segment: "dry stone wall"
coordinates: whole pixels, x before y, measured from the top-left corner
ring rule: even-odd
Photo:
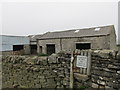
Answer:
[[[69,88],[70,76],[70,55],[66,54],[53,54],[53,55],[48,57],[30,56],[3,56],[2,59],[2,84],[3,88]],[[85,79],[83,82],[75,83],[79,87],[73,87],[76,88],[80,88],[80,85],[84,86],[85,85],[87,87],[86,85],[91,88],[103,88],[105,89],[112,88],[112,90],[119,90],[120,88],[120,51],[101,50],[96,50],[98,51],[92,51],[91,56],[91,74],[89,77],[89,81]],[[75,79],[74,82],[76,82]]]
[[[120,51],[118,52],[119,51],[114,51],[105,50],[101,51],[96,51],[92,52],[92,64],[91,73],[92,87],[95,88],[107,88],[105,89],[111,88],[113,90],[115,89],[116,90],[120,89]]]
[[[2,64],[3,74],[2,80],[3,88],[68,88],[69,86],[69,76],[70,68],[69,64],[70,62],[70,58],[59,57],[54,54],[54,55],[47,57],[29,56],[3,56],[2,59]]]

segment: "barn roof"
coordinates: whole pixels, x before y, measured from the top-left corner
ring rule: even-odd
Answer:
[[[42,33],[41,35],[31,35],[27,36],[31,39],[29,40],[34,42],[35,40],[36,42],[38,38],[39,40],[42,36]]]
[[[62,31],[52,32],[48,32],[44,34],[40,37],[37,39],[49,39],[60,38],[75,37],[83,37],[96,36],[107,35],[111,33],[111,30],[114,30],[114,25],[109,25],[109,26],[95,27],[91,28],[79,29],[70,30]]]

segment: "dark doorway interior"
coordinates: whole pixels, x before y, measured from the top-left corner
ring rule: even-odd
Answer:
[[[37,54],[37,45],[30,45],[31,50],[31,54]]]
[[[47,47],[47,54],[50,55],[53,53],[55,53],[55,44],[48,44],[46,45]]]
[[[40,51],[38,52],[42,53],[42,46],[40,46]]]
[[[13,45],[13,51],[16,51],[23,50],[24,46],[25,45]]]
[[[91,49],[91,44],[89,43],[77,43],[76,45],[76,49],[84,50],[85,49]]]

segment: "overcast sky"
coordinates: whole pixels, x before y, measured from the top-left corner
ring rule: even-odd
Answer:
[[[31,2],[26,1],[25,3],[23,0],[18,0],[18,2],[15,2],[15,0],[10,0],[14,2],[11,2],[8,0],[4,0],[6,1],[2,2],[1,7],[2,8],[0,11],[2,13],[1,22],[2,27],[0,29],[2,30],[2,34],[7,35],[22,35],[41,34],[50,31],[66,30],[71,29],[75,29],[91,27],[100,26],[111,25],[115,25],[116,33],[118,37],[118,4],[117,0],[114,0],[114,2],[110,2],[106,0],[108,2],[72,2],[74,1],[70,2],[38,2],[30,0]]]

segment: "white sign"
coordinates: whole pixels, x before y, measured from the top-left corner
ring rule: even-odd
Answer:
[[[83,68],[87,68],[87,56],[77,56],[77,61],[76,66],[79,67]]]

